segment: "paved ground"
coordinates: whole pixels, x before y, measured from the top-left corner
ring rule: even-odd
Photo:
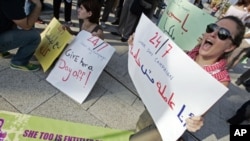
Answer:
[[[45,79],[48,74],[41,71],[35,72],[34,73],[11,70],[9,67],[9,59],[0,59],[0,110],[3,110],[57,119],[93,125],[118,129],[131,130],[135,129],[136,122],[139,116],[144,109],[143,103],[138,96],[129,76],[127,66],[127,54],[128,48],[127,43],[122,43],[119,38],[108,33],[113,29],[109,21],[107,27],[105,30],[105,40],[117,49],[110,61],[98,80],[92,91],[85,102],[83,104],[79,104],[48,83]],[[198,139],[206,141],[229,141],[229,126],[225,121],[234,114],[236,110],[241,104],[249,99],[250,95],[246,92],[242,86],[239,87],[234,84],[236,78],[247,69],[244,64],[238,64],[230,73],[232,79],[232,83],[229,87],[229,91],[208,111],[205,117],[205,126],[198,132],[194,134]],[[53,15],[51,10],[47,10],[42,13],[41,18],[48,22],[51,20]],[[78,22],[75,11],[71,14],[76,27]],[[42,31],[45,26],[43,25],[36,25],[36,27]],[[51,0],[45,0],[46,5],[51,7]],[[111,14],[110,21],[112,21],[113,14]],[[194,140],[196,139],[190,136],[190,140]]]

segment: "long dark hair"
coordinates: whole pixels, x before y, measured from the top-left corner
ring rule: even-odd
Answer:
[[[228,19],[236,23],[237,27],[236,26],[237,30],[237,34],[235,36],[234,41],[234,45],[238,46],[236,47],[240,46],[241,43],[244,37],[245,31],[245,27],[243,23],[238,17],[234,16],[233,16],[229,15],[231,16],[226,16],[218,20],[219,21],[223,20],[224,19]]]
[[[235,5],[247,7],[250,3],[250,1],[248,0],[238,0],[238,1]]]

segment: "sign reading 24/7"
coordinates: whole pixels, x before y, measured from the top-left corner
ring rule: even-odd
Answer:
[[[55,66],[48,76],[46,80],[59,89],[67,95],[79,103],[82,103],[87,97],[101,73],[113,54],[115,49],[107,43],[96,36],[92,36],[92,34],[86,31],[81,31],[73,41],[64,51],[58,60]]]
[[[191,116],[204,114],[228,89],[204,70],[195,62],[180,48],[179,48],[171,38],[160,30],[155,24],[144,15],[142,15],[134,36],[133,46],[129,47],[128,63],[129,73],[132,80],[141,98],[152,117],[164,141],[175,141],[182,135],[186,128],[185,119]],[[146,30],[148,34],[144,34]]]

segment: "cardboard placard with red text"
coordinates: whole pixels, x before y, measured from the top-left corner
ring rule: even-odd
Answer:
[[[49,24],[41,34],[41,41],[38,47],[35,52],[35,55],[38,60],[40,63],[45,73],[48,70],[61,53],[68,43],[70,43],[73,38],[73,36],[66,30],[64,30],[60,22],[55,18],[53,18],[50,22]]]
[[[194,115],[202,115],[220,98],[225,94],[228,89],[222,84],[214,78],[189,57],[181,48],[177,46],[173,40],[159,29],[155,24],[144,15],[142,15],[135,33],[133,45],[129,47],[128,64],[129,74],[142,100],[152,117],[164,141],[175,141],[182,135],[186,128],[185,124],[185,119]],[[148,34],[144,34],[146,30]]]
[[[86,31],[82,30],[76,37],[69,45],[64,51],[58,60],[56,64],[50,73],[46,80],[67,95],[79,103],[82,103],[87,97],[105,67],[115,51],[115,49],[106,42],[96,36],[94,36],[90,33]]]

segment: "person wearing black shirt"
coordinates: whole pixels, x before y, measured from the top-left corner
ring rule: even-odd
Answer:
[[[41,12],[42,5],[40,0],[30,0],[30,2],[34,4],[34,8],[28,16],[25,13],[24,8],[25,0],[7,0],[9,1],[2,0],[0,3],[0,52],[6,52],[13,49],[18,48],[17,52],[12,58],[10,64],[11,69],[27,71],[36,71],[40,69],[40,66],[35,64],[30,63],[29,61],[33,55],[41,40],[40,34],[35,28],[34,30],[34,25],[38,18]]]

